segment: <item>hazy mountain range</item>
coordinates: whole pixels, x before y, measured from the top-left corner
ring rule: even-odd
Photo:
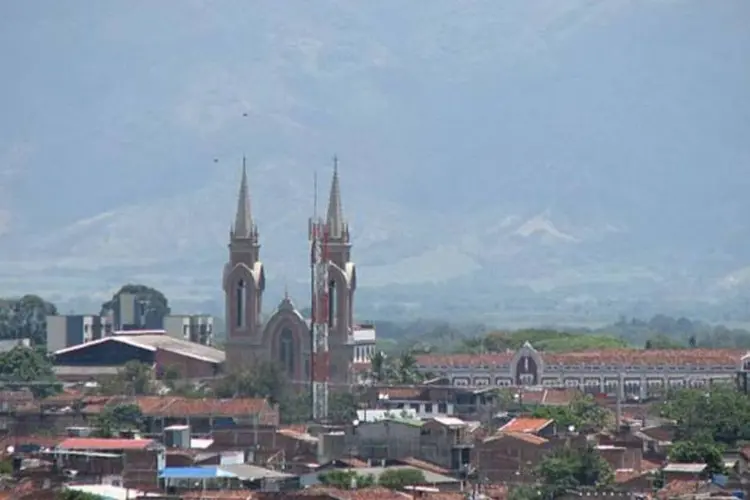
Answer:
[[[35,291],[70,307],[99,302],[123,282],[143,282],[161,289],[181,307],[215,309],[243,154],[247,156],[255,216],[260,228],[269,281],[269,305],[280,298],[284,285],[303,303],[307,286],[307,218],[313,210],[313,172],[318,171],[321,199],[327,195],[333,153],[339,154],[344,210],[352,228],[362,293],[357,304],[363,314],[442,314],[507,318],[611,316],[643,307],[666,311],[735,302],[747,294],[750,277],[750,29],[750,3],[743,0],[542,0],[397,2],[336,0],[273,2],[142,1],[64,2],[4,2],[0,8],[0,180],[0,273],[5,295]]]

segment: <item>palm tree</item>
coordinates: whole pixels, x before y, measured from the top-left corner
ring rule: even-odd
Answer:
[[[378,351],[371,357],[370,378],[374,381],[380,383],[387,381],[388,377],[388,369],[386,357],[382,351]]]
[[[411,384],[415,383],[419,380],[420,376],[417,370],[417,363],[412,351],[404,351],[400,356],[397,369],[397,382],[401,384]]]

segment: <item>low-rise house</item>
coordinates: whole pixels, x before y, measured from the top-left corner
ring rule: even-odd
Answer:
[[[521,433],[531,434],[549,439],[553,438],[557,435],[557,431],[554,419],[550,419],[527,417],[516,417],[499,429],[500,432]]]
[[[158,471],[165,467],[165,451],[163,446],[155,440],[143,439],[68,438],[59,443],[53,451],[58,467],[76,471],[76,475],[82,477],[100,477],[105,476],[120,477],[123,485],[129,487],[152,487],[156,485]]]
[[[673,480],[690,481],[706,479],[708,475],[708,465],[704,463],[669,463],[662,469],[665,483]]]
[[[426,421],[421,427],[420,446],[418,457],[451,470],[458,470],[470,463],[472,450],[474,446],[472,436],[468,431],[469,423],[454,417],[437,417]]]
[[[361,423],[354,429],[354,444],[360,457],[366,459],[393,459],[418,456],[420,452],[420,440],[423,423],[417,420],[391,418],[372,422]]]
[[[554,445],[550,440],[532,433],[518,432],[500,432],[483,440],[476,445],[473,455],[472,464],[480,475],[494,482],[523,481],[533,477],[533,469],[540,460],[550,452]]]

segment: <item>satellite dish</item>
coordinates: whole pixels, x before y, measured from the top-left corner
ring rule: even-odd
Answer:
[[[10,445],[6,447],[6,452],[10,454],[14,453],[14,451],[15,449],[13,445]]]
[[[358,419],[356,419],[352,422],[353,424],[353,426],[358,426],[360,422]]]
[[[571,433],[575,431],[575,426],[573,425],[569,425],[568,427],[568,431]]]

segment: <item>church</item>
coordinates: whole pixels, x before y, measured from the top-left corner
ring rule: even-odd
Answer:
[[[299,312],[288,295],[284,296],[268,320],[263,324],[261,313],[266,282],[265,269],[260,257],[260,230],[252,216],[246,168],[243,164],[235,221],[229,236],[229,257],[223,271],[223,287],[225,298],[226,344],[226,369],[230,372],[248,370],[258,363],[270,360],[277,363],[293,383],[304,384],[310,381],[312,347],[310,321]],[[334,167],[326,218],[329,233],[328,246],[329,272],[329,381],[334,387],[357,383],[368,369],[371,356],[375,353],[375,330],[373,325],[357,325],[354,321],[354,301],[357,284],[357,272],[351,257],[352,248],[349,229],[343,215],[338,169]]]

